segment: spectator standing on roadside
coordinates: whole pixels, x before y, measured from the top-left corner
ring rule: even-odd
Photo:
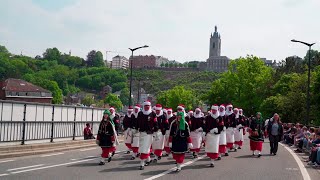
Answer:
[[[276,155],[278,148],[278,144],[280,141],[283,135],[283,127],[281,122],[280,119],[279,115],[276,112],[273,117],[273,118],[270,119],[267,126],[267,131],[269,136],[270,144],[270,154],[272,154]]]

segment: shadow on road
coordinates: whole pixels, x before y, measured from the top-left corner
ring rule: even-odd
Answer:
[[[131,167],[127,167],[121,168],[122,167],[107,169],[105,169],[101,171],[98,172],[102,173],[115,172],[133,171],[137,171],[139,170],[139,166],[138,165],[136,166]]]
[[[98,168],[99,164],[98,166],[98,162],[93,162],[89,163],[85,163],[79,164],[75,164],[67,166],[68,167],[88,167],[97,166]]]

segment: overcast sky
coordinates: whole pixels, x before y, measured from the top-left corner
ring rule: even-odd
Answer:
[[[318,42],[313,48],[320,51],[320,0],[0,0],[0,44],[6,46],[12,53],[33,56],[41,54],[49,47],[56,47],[61,51],[67,53],[70,49],[73,55],[85,57],[88,52],[93,49],[102,51],[104,55],[106,50],[119,52],[120,55],[129,56],[130,52],[127,48],[132,48],[147,44],[150,48],[139,50],[134,54],[151,55],[149,54],[159,55],[182,62],[193,60],[205,61],[208,57],[210,33],[214,31],[214,26],[217,25],[222,38],[222,55],[234,58],[251,54],[269,59],[281,60],[288,56],[295,55],[304,57],[307,47],[299,44],[289,42],[293,38],[309,42]],[[108,53],[109,59],[118,53]]]

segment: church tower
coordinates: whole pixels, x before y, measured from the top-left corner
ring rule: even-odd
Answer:
[[[221,40],[220,35],[217,31],[217,26],[215,26],[215,32],[213,34],[211,33],[209,49],[209,58],[213,56],[221,56]]]

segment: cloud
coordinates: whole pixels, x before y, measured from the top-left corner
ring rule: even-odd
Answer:
[[[194,60],[206,60],[208,56],[209,35],[214,30],[214,26],[218,24],[218,30],[222,36],[222,53],[232,58],[252,54],[278,60],[294,54],[304,56],[306,48],[290,43],[290,39],[295,38],[308,41],[314,41],[320,30],[320,25],[315,23],[314,19],[320,19],[320,14],[316,13],[320,5],[317,0],[307,0],[302,3],[296,0],[273,0],[265,1],[247,0],[243,1],[233,0],[222,1],[214,0],[178,0],[174,1],[168,0],[157,1],[143,0],[128,1],[108,0],[88,0],[69,1],[65,4],[59,4],[53,8],[35,1],[6,0],[0,8],[0,22],[3,26],[0,30],[0,45],[3,41],[8,49],[16,54],[23,50],[26,54],[34,56],[43,52],[47,47],[56,47],[65,53],[71,50],[73,54],[83,57],[92,49],[103,51],[107,50],[125,52],[120,54],[127,56],[131,55],[127,48],[148,44],[150,48],[139,50],[136,54],[151,54],[160,55],[181,61]],[[117,54],[110,54],[109,57]]]

